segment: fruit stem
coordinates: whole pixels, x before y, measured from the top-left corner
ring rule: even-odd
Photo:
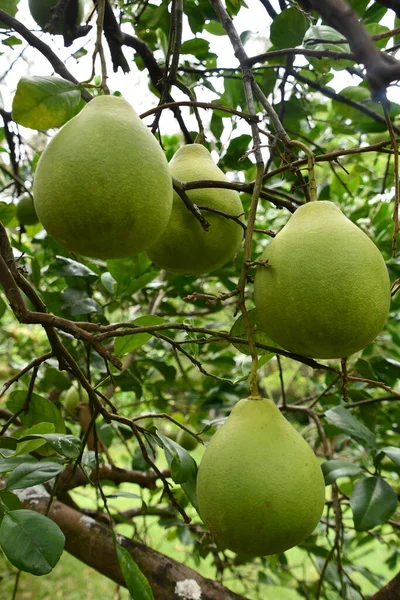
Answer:
[[[297,140],[291,140],[291,144],[299,147],[307,154],[308,160],[309,182],[309,189],[310,201],[317,201],[317,188],[314,164],[315,166],[315,156],[308,146],[307,147],[304,143]]]

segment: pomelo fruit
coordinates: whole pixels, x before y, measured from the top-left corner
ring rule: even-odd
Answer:
[[[200,516],[222,548],[227,548],[245,556],[260,556],[280,553],[300,543],[312,533],[319,521],[324,507],[325,487],[321,468],[310,446],[285,418],[271,400],[258,398],[248,398],[238,402],[224,424],[213,437],[203,456],[198,472],[197,485],[197,494]]]
[[[194,450],[198,445],[198,443],[197,439],[183,429],[180,429],[177,435],[176,440],[178,444],[188,451]]]
[[[18,220],[20,224],[25,225],[33,225],[39,222],[39,220],[35,208],[34,204],[33,199],[29,194],[24,194],[20,199],[17,204],[16,211],[16,215]]]
[[[200,275],[214,271],[233,259],[243,239],[243,228],[232,220],[208,211],[202,212],[211,226],[206,232],[192,213],[188,210],[180,197],[174,191],[172,212],[168,225],[163,234],[147,251],[148,256],[157,265],[175,274]],[[190,144],[184,146],[177,151],[169,164],[171,175],[184,182],[199,180],[210,180],[227,181],[225,174],[215,164],[208,150],[200,144]],[[234,190],[214,188],[204,188],[187,192],[189,197],[197,205],[213,208],[237,217],[243,214],[243,207],[238,193]]]
[[[73,384],[67,391],[65,394],[63,403],[65,408],[68,412],[72,414],[80,403],[89,404],[89,397],[87,391],[83,389],[80,385],[77,386]]]
[[[123,98],[112,96],[100,96],[93,99],[83,110],[60,129],[52,139],[39,160],[34,179],[33,193],[36,210],[43,227],[61,244],[73,252],[87,256],[108,259],[132,256],[146,249],[160,236],[167,225],[172,205],[172,183],[164,153],[158,143],[130,105]]]
[[[348,219],[331,201],[314,201],[301,206],[290,218],[286,225],[271,242],[261,257],[262,261],[269,260],[269,267],[258,267],[255,278],[254,296],[257,313],[264,330],[277,344],[294,353],[315,358],[339,358],[348,356],[360,350],[375,339],[382,329],[388,316],[390,301],[390,281],[384,260],[376,246],[365,233]]]

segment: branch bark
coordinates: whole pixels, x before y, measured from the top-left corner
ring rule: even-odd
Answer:
[[[400,597],[400,571],[391,581],[375,594],[369,600],[398,600]]]
[[[347,40],[357,62],[364,65],[373,96],[379,99],[385,98],[386,87],[392,82],[400,79],[400,62],[388,55],[383,53],[377,48],[353,9],[343,0],[325,0],[321,2],[317,0],[300,0],[300,4],[305,8],[317,11],[327,24],[339,31]]]
[[[98,571],[119,585],[126,586],[118,563],[110,529],[60,502],[55,500],[51,505],[48,515],[60,528],[64,534],[66,539],[65,549],[79,560]],[[194,579],[201,588],[202,600],[246,600],[246,598],[229,590],[218,582],[205,578],[190,568],[140,543],[120,535],[117,535],[118,542],[127,549],[141,570],[149,581],[152,588],[155,600],[178,599],[175,590],[176,582],[188,579]],[[31,488],[30,497],[25,500],[24,507],[46,515],[49,499],[45,494],[44,487]]]
[[[79,83],[77,79],[70,73],[61,60],[51,49],[50,47],[36,36],[19,21],[0,8],[0,20],[6,23],[11,28],[22,36],[29,45],[35,48],[50,62],[56,73],[65,79],[75,84]],[[86,90],[82,90],[81,93],[83,99],[88,102],[92,99],[92,95]]]

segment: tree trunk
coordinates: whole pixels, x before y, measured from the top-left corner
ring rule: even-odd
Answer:
[[[59,526],[66,538],[65,549],[78,559],[120,585],[126,586],[118,564],[110,529],[101,524],[58,501],[53,501],[48,516]],[[194,579],[201,588],[201,600],[246,600],[246,598],[229,590],[218,582],[205,578],[192,569],[142,544],[122,536],[118,535],[118,542],[128,550],[139,567],[149,581],[152,588],[155,600],[178,600],[175,590],[176,583],[186,579]],[[41,485],[29,491],[37,490],[37,495],[31,494],[24,501],[24,507],[45,514],[49,499]]]

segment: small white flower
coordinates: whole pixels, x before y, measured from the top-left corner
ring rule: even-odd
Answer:
[[[176,583],[175,592],[179,597],[185,600],[201,600],[201,589],[197,582],[193,579],[186,579]]]

